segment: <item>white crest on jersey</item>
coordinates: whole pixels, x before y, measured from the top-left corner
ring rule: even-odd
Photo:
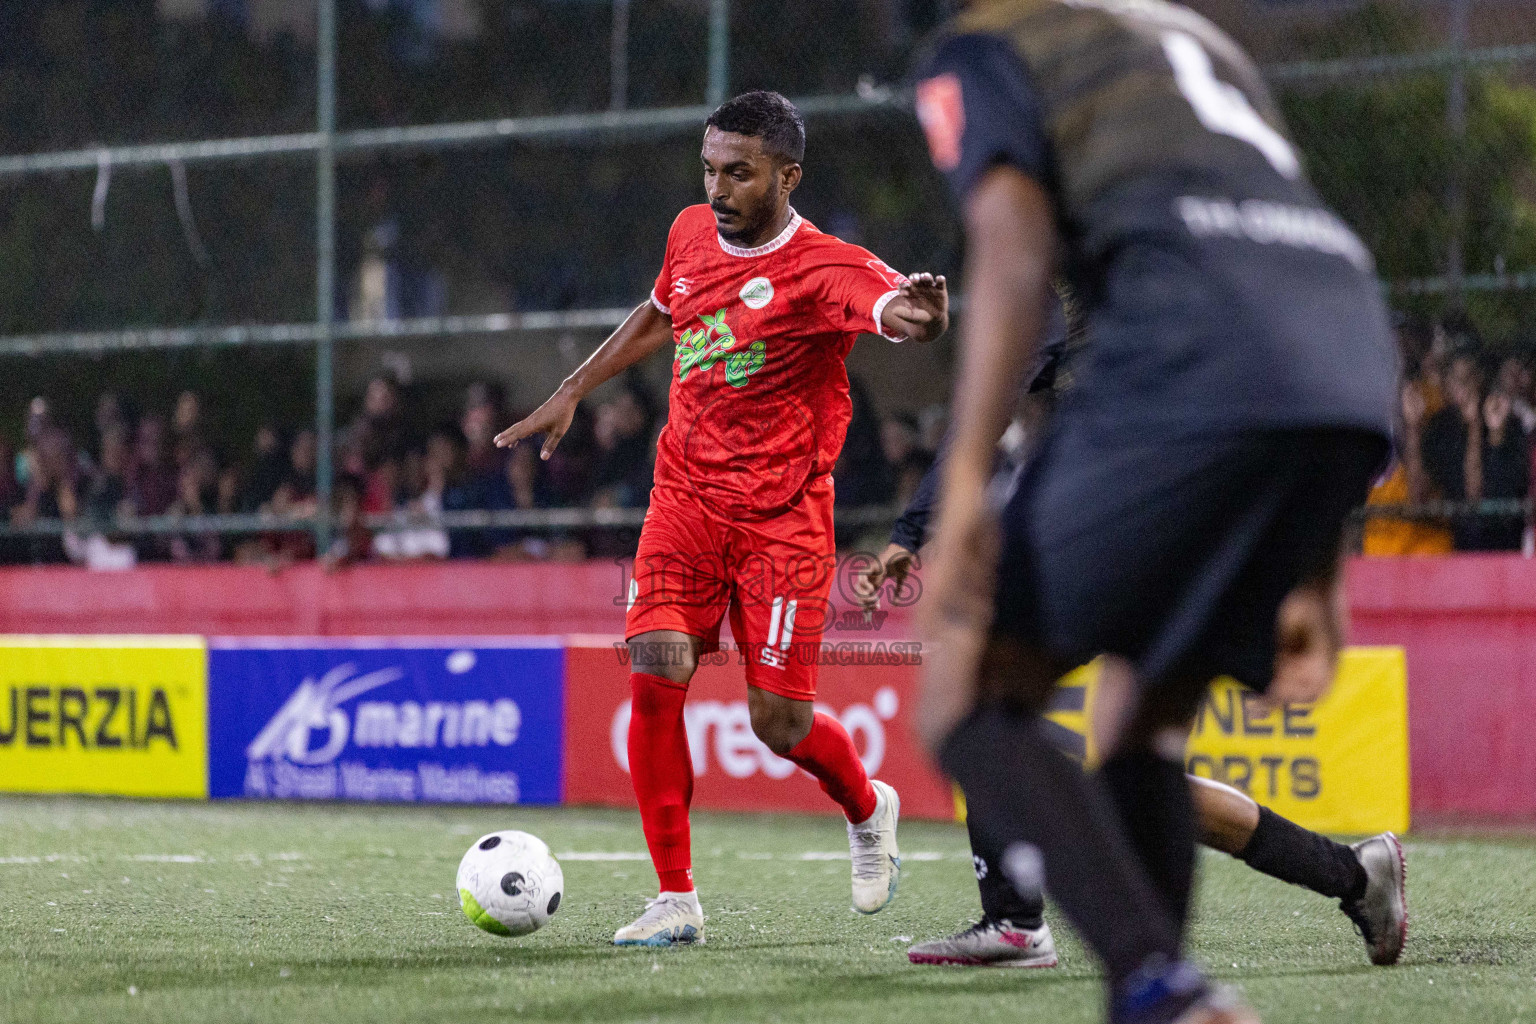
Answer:
[[[746,283],[742,288],[739,294],[741,301],[751,309],[762,309],[771,302],[775,294],[772,282],[767,277],[755,277]]]

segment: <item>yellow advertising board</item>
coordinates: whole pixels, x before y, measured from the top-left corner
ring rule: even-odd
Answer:
[[[1313,705],[1289,705],[1267,714],[1258,706],[1256,695],[1228,680],[1214,683],[1200,713],[1186,752],[1187,771],[1241,788],[1260,803],[1312,830],[1356,834],[1407,830],[1409,823],[1409,765],[1405,652],[1400,647],[1348,648],[1343,654],[1336,683],[1326,698]]]
[[[0,791],[202,798],[207,796],[207,653],[202,637],[72,636],[0,636]]]
[[[1406,656],[1399,647],[1358,647],[1344,650],[1334,687],[1324,700],[1310,705],[1295,704],[1265,713],[1256,694],[1228,679],[1214,682],[1201,708],[1185,753],[1188,772],[1232,785],[1279,814],[1315,831],[1352,834],[1407,830],[1409,823],[1409,772]],[[1096,662],[1064,676],[1047,717],[1059,743],[1069,754],[1097,760],[1088,726],[1097,676]],[[957,798],[957,809],[963,817],[963,801]]]

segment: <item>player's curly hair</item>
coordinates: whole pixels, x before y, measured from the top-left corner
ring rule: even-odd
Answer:
[[[759,90],[741,94],[729,100],[716,109],[706,121],[706,128],[713,127],[720,131],[760,138],[765,151],[779,159],[799,163],[803,161],[805,149],[805,130],[803,116],[788,99],[777,92]]]

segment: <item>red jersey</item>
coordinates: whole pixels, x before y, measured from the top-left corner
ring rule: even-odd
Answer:
[[[790,222],[774,240],[750,250],[734,246],[719,237],[711,207],[701,204],[684,209],[673,224],[651,302],[672,318],[676,348],[669,398],[669,419],[658,439],[655,485],[689,491],[716,511],[736,519],[773,516],[797,504],[812,484],[829,474],[841,451],[852,410],[844,361],[859,333],[882,333],[880,314],[906,278],[864,249],[823,233],[792,210]]]

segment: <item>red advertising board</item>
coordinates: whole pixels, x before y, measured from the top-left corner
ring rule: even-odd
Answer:
[[[813,779],[789,762],[772,754],[750,731],[743,669],[732,656],[726,664],[701,667],[691,683],[686,715],[695,776],[694,807],[834,813],[838,810]],[[894,786],[901,795],[903,816],[951,820],[955,809],[950,786],[936,774],[913,736],[910,723],[916,688],[917,665],[853,666],[824,665],[820,672],[818,708],[836,715],[851,734],[870,773]],[[627,768],[626,740],[629,708],[628,672],[612,642],[577,640],[567,649],[565,776],[566,803],[635,806]]]
[[[1407,655],[1413,815],[1529,821],[1536,817],[1536,695],[1536,560],[1501,553],[1437,558],[1355,559],[1350,566],[1349,581],[1353,643],[1402,645]]]

